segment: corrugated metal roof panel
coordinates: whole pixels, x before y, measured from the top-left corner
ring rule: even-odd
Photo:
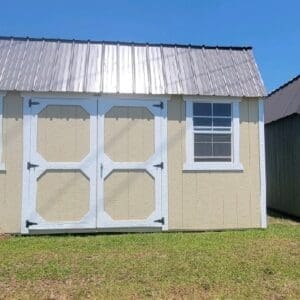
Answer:
[[[119,55],[118,60],[119,64],[119,68],[118,72],[119,76],[119,92],[121,93],[130,94],[128,93],[133,93],[133,86],[135,85],[133,75],[133,70],[132,47],[130,46],[121,46],[120,44],[119,49]]]
[[[269,123],[286,117],[296,113],[296,114],[300,114],[300,75],[299,75],[276,90],[271,93],[266,99],[265,104],[265,123]]]
[[[112,45],[104,45],[104,51],[103,72],[103,84],[102,88],[104,93],[117,93],[118,91],[119,86],[117,76],[117,52],[118,46]]]
[[[211,81],[210,78],[208,70],[206,65],[206,61],[203,54],[203,50],[201,49],[192,49],[191,47],[190,51],[191,63],[194,67],[195,78],[195,82],[197,86],[197,90],[196,94],[205,95],[211,95],[212,91]]]
[[[134,89],[136,93],[143,94],[148,94],[149,92],[150,85],[148,84],[150,83],[149,72],[147,62],[147,49],[146,47],[142,47],[136,46],[138,47],[133,47],[134,51],[134,64],[135,84]]]
[[[76,41],[60,40],[10,38],[0,38],[0,90],[40,91],[109,93],[170,94],[201,95],[231,96],[240,97],[244,96],[253,97],[259,97],[264,96],[265,92],[251,49],[243,47],[217,47],[174,45],[155,45],[127,43]]]
[[[55,42],[45,42],[43,48],[41,55],[39,59],[37,70],[33,87],[34,91],[50,91],[51,89],[51,81],[53,74],[55,65],[55,61],[57,50],[58,52],[59,43]]]
[[[32,90],[34,85],[35,76],[37,71],[39,59],[42,52],[43,42],[39,41],[34,41],[30,43],[29,42],[27,49],[26,54],[23,60],[22,65],[20,69],[19,76],[17,84],[15,88],[17,90],[23,90],[28,88],[28,89]]]
[[[167,94],[182,94],[181,81],[179,76],[179,72],[177,63],[176,54],[176,48],[169,48],[165,47],[165,48],[161,47],[162,55],[163,56],[164,70],[166,81],[166,88]]]
[[[190,55],[190,49],[188,48],[176,48],[177,54],[177,59],[179,70],[179,74],[182,74],[181,77],[182,94],[197,94],[197,89],[195,81],[195,77]]]
[[[165,82],[165,76],[163,72],[163,66],[161,52],[160,47],[156,47],[150,46],[148,48],[148,62],[150,71],[150,75],[151,81],[149,81],[151,88],[150,90],[152,94],[166,94],[167,92]]]
[[[102,89],[101,84],[103,79],[102,68],[103,50],[102,52],[103,46],[100,44],[89,44],[89,47],[87,57],[85,75],[85,87],[84,91],[97,93],[101,91]]]
[[[88,48],[89,44],[77,43],[79,44],[74,44],[73,49],[73,51],[71,59],[71,64],[69,70],[68,82],[67,89],[69,91],[81,92],[84,90],[85,80],[85,75],[87,58]]]

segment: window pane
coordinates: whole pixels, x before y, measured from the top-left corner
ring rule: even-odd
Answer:
[[[198,134],[198,133],[194,135],[195,143],[208,142],[212,142],[213,135],[211,134]]]
[[[196,157],[203,156],[212,156],[213,152],[212,151],[212,143],[195,143],[194,146],[194,154]]]
[[[200,126],[211,127],[212,125],[212,118],[205,118],[195,117],[193,118],[194,126]]]
[[[216,116],[231,116],[231,104],[215,103],[217,104],[213,104],[213,115]]]
[[[219,156],[224,157],[228,156],[227,157],[231,156],[231,143],[213,143],[213,156]]]
[[[212,107],[211,103],[194,103],[193,106],[193,112],[194,116],[211,116],[212,114]]]
[[[230,143],[231,141],[231,134],[214,134],[213,137],[213,141],[216,142],[226,142]]]
[[[229,118],[215,118],[214,117],[213,122],[214,127],[231,127],[231,119]]]

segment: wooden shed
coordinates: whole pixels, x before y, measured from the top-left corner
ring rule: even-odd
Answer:
[[[270,209],[284,213],[296,217],[300,217],[300,183],[299,179],[300,173],[300,74],[298,76],[272,92],[266,99],[266,111],[265,128],[266,150],[267,186],[267,205]]]
[[[29,234],[38,233],[100,231],[215,230],[266,227],[263,99],[265,90],[250,47],[234,47],[125,43],[2,37],[0,41],[0,162],[0,232]]]

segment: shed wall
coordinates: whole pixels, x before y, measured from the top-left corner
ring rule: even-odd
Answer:
[[[11,92],[4,97],[3,106],[3,161],[5,164],[5,171],[0,171],[0,233],[3,232],[15,233],[20,232],[21,214],[21,202],[22,180],[22,169],[23,163],[22,159],[23,147],[22,145],[23,141],[23,110],[22,99],[19,93]]]
[[[240,157],[244,168],[244,172],[183,172],[183,165],[185,161],[185,136],[186,132],[185,121],[185,103],[180,95],[172,98],[168,104],[168,168],[169,212],[169,230],[195,230],[218,229],[260,227],[260,184],[259,151],[258,108],[258,101],[253,99],[242,101],[240,108]],[[4,99],[3,124],[3,153],[6,170],[0,173],[0,232],[20,232],[21,213],[23,138],[23,132],[22,123],[23,119],[22,100],[20,93],[10,92]]]
[[[265,130],[266,154],[267,186],[267,203],[268,207],[294,216],[300,217],[300,187],[299,183],[300,161],[300,115],[293,115],[286,118],[272,122],[266,125]]]
[[[260,180],[259,149],[258,100],[246,100],[241,102],[240,107],[240,158],[244,168],[244,172],[217,172],[213,171],[207,172],[200,171],[196,172],[182,170],[185,159],[185,136],[186,132],[185,121],[185,104],[180,97],[174,97],[168,104],[168,171],[169,193],[169,229],[196,230],[237,228],[260,227]]]

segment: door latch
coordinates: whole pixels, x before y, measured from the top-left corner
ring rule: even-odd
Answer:
[[[159,223],[161,223],[163,226],[165,223],[165,218],[163,217],[160,219],[154,220],[154,222]]]
[[[164,167],[164,163],[162,162],[159,164],[152,165],[155,167],[163,169]]]
[[[27,162],[27,168],[29,171],[32,167],[33,168],[39,167],[39,165],[30,163],[31,162]]]
[[[28,220],[26,220],[25,224],[26,228],[28,228],[33,225],[38,225],[38,223],[32,222]]]

